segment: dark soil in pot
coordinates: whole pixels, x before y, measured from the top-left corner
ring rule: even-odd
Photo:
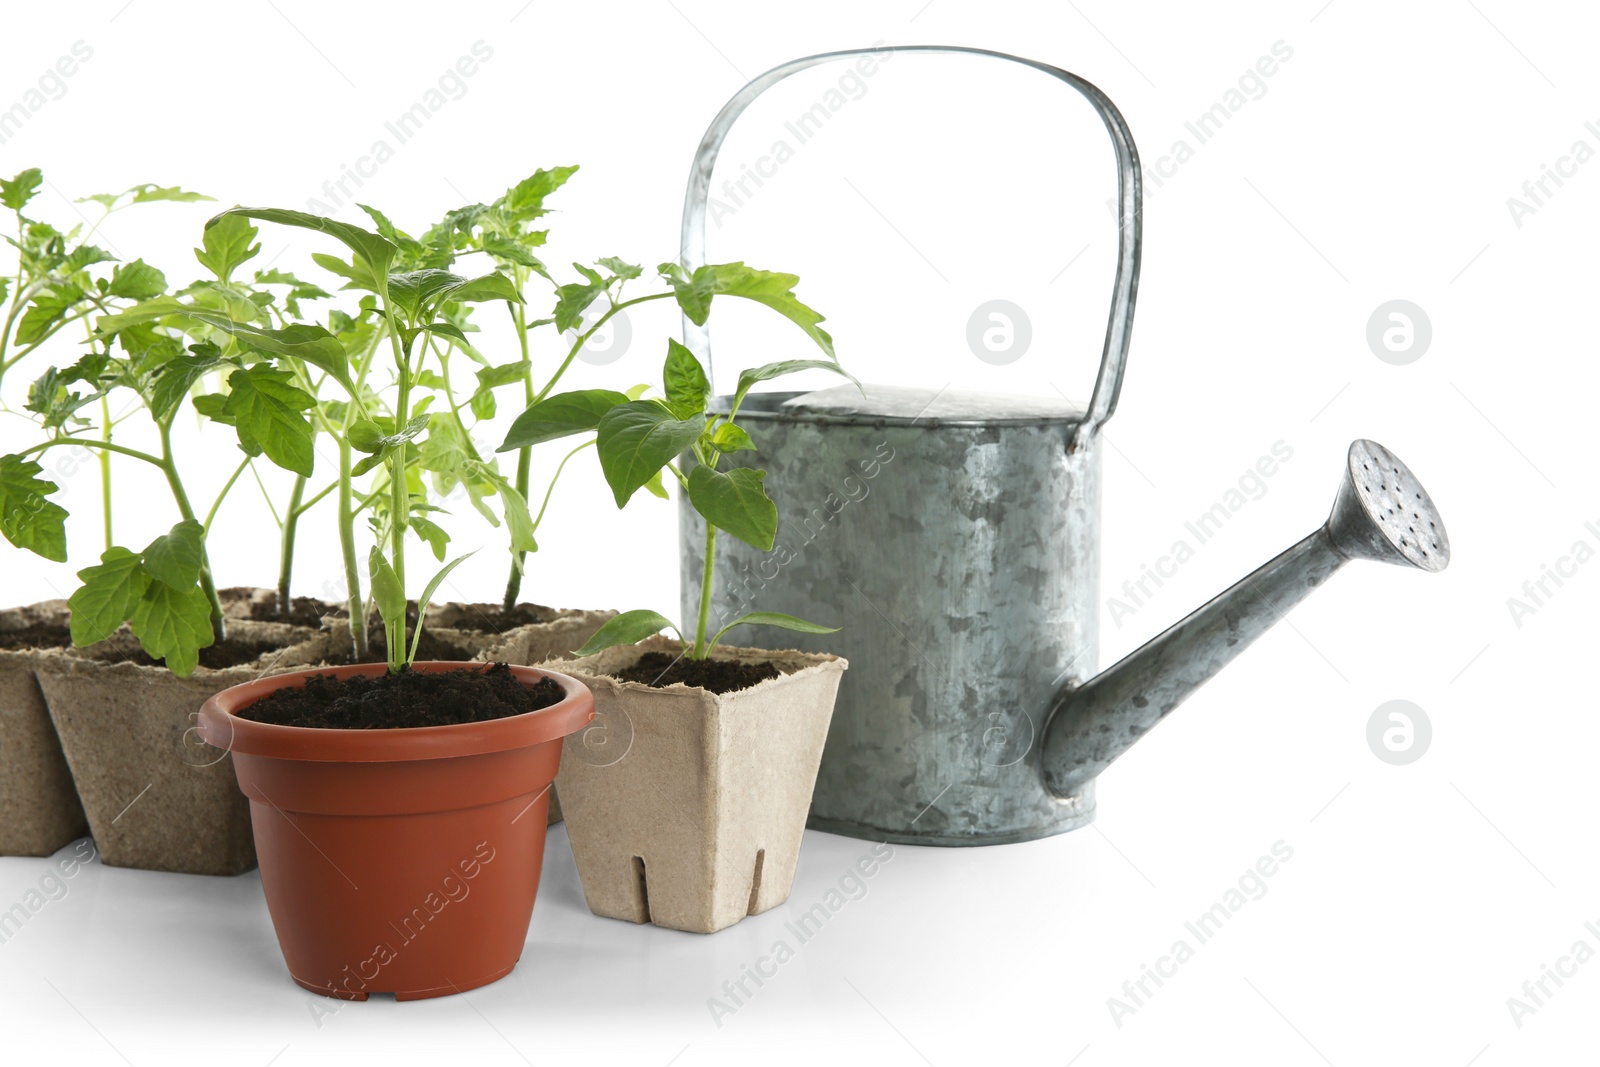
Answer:
[[[469,661],[475,658],[478,649],[465,647],[440,636],[425,626],[418,647],[416,659],[420,661]],[[385,631],[381,625],[371,625],[368,630],[369,651],[364,657],[357,657],[353,652],[337,651],[328,653],[325,661],[331,665],[344,666],[375,662],[385,662],[387,658],[387,644]]]
[[[338,677],[323,674],[309,678],[303,688],[279,689],[236,714],[240,718],[274,725],[328,729],[382,729],[443,726],[485,721],[523,714],[558,703],[565,695],[560,685],[547,677],[530,686],[518,681],[506,664],[496,664],[487,670],[463,669],[428,674],[407,669],[393,675]]]
[[[70,628],[64,623],[38,622],[19,629],[0,632],[0,649],[15,650],[53,648],[63,648],[71,645]]]
[[[551,612],[532,604],[519,604],[509,611],[495,605],[479,604],[450,605],[452,617],[449,624],[452,628],[483,633],[500,633],[522,626],[548,622],[557,616]]]
[[[679,683],[721,694],[749,688],[763,681],[778,677],[781,673],[773,664],[765,662],[743,662],[717,659],[695,660],[670,655],[664,652],[647,652],[634,665],[613,675],[620,680],[641,683],[658,689]]]
[[[230,635],[222,641],[199,651],[199,665],[215,671],[255,663],[262,655],[295,644],[298,640],[268,640]],[[148,656],[140,647],[124,648],[95,644],[84,651],[85,657],[101,662],[111,663],[128,662],[147,667],[164,667],[166,662]]]

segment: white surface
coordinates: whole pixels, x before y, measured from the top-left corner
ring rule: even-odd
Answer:
[[[90,868],[0,951],[4,1059],[74,1063],[523,1063],[986,1063],[1555,1064],[1592,1060],[1600,962],[1586,963],[1518,1027],[1506,1003],[1581,940],[1600,950],[1600,862],[1592,846],[1597,565],[1581,564],[1519,626],[1506,601],[1600,533],[1593,437],[1598,164],[1585,163],[1517,226],[1506,202],[1581,139],[1597,148],[1596,12],[1576,4],[1304,2],[1207,4],[820,2],[782,10],[728,2],[437,5],[189,4],[113,0],[12,11],[0,40],[0,108],[80,38],[95,55],[0,151],[0,172],[44,166],[50,219],[73,221],[67,198],[155,179],[235,202],[304,206],[479,38],[495,56],[360,192],[413,230],[465,199],[489,198],[536,167],[579,161],[585,168],[560,195],[548,261],[616,254],[650,264],[672,257],[687,162],[707,122],[745,78],[798,54],[883,41],[972,43],[1056,62],[1098,83],[1126,112],[1148,168],[1147,242],[1126,389],[1108,432],[1103,600],[1171,553],[1189,520],[1238,491],[1237,515],[1131,612],[1105,606],[1101,661],[1109,663],[1320,521],[1351,438],[1371,436],[1404,457],[1444,512],[1456,558],[1443,576],[1357,564],[1320,591],[1102,779],[1098,827],[1028,845],[968,851],[906,849],[746,1008],[717,1028],[704,1001],[767,948],[784,910],[704,939],[588,917],[558,830],[526,954],[512,978],[458,1000],[351,1005],[322,1025],[282,971],[255,876],[223,881]],[[1086,397],[1111,279],[1110,154],[1092,117],[1036,74],[894,60],[712,235],[711,256],[792,271],[863,380]],[[618,518],[590,460],[559,491],[526,591],[561,606],[677,607],[674,506],[643,499]],[[1267,886],[1120,1028],[1107,1005],[1280,839],[1295,850]],[[86,467],[58,472],[77,515],[71,565],[52,566],[0,544],[0,601],[55,596],[94,555],[97,485]],[[180,278],[210,204],[117,215],[106,234]],[[724,165],[752,164],[840,77],[824,69],[777,89],[729,139]],[[720,384],[741,365],[808,354],[795,332],[733,308],[716,319]],[[250,504],[222,518],[212,548],[224,584],[267,584],[275,541]],[[1367,718],[1389,699],[1414,700],[1432,718],[1433,746],[1416,764],[1389,767],[1367,749]],[[997,297],[1028,309],[1033,347],[1008,367],[979,362],[964,342],[971,311]],[[1374,308],[1399,297],[1427,309],[1433,346],[1408,367],[1380,362],[1364,339]],[[1294,49],[1264,87],[1182,164],[1161,158],[1279,40]],[[612,368],[579,366],[572,387],[654,379],[674,316],[655,304],[634,319],[634,347]],[[811,906],[867,845],[811,834],[790,908]],[[503,584],[500,536],[466,517],[456,543],[487,547],[454,576],[452,597],[493,599]],[[122,463],[117,488],[127,539],[139,543],[170,524],[158,487]],[[296,592],[328,591],[339,572],[326,509],[310,516]],[[185,430],[200,497],[210,498],[232,453]],[[39,883],[45,861],[1,859],[0,907]],[[312,239],[264,228],[264,257],[304,264]],[[0,419],[0,451],[30,439],[25,423]],[[1264,479],[1253,468],[1280,440],[1293,454]],[[30,374],[3,383],[13,409]]]

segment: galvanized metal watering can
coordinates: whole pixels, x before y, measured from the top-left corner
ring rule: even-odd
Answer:
[[[1442,520],[1419,482],[1389,450],[1369,440],[1352,443],[1331,514],[1318,529],[1115,665],[1095,675],[1099,616],[1101,428],[1115,409],[1127,354],[1140,260],[1140,170],[1132,135],[1114,105],[1094,85],[1057,68],[999,53],[932,46],[891,49],[897,53],[968,53],[1018,62],[1051,75],[1086,96],[1111,135],[1119,172],[1120,246],[1102,362],[1087,410],[1062,402],[886,387],[750,395],[740,413],[761,449],[727,458],[765,467],[780,511],[777,544],[771,554],[723,538],[714,608],[724,619],[747,610],[781,611],[843,628],[828,636],[782,635],[800,648],[833,651],[849,658],[813,798],[810,827],[854,836],[933,845],[976,845],[1028,840],[1077,828],[1093,819],[1094,777],[1349,559],[1369,559],[1440,571],[1449,561],[1449,545]],[[705,262],[705,213],[713,166],[728,129],[757,95],[809,66],[884,52],[876,48],[801,58],[768,71],[733,97],[708,129],[693,164],[683,219],[684,266],[692,270]],[[697,611],[705,526],[693,507],[681,506],[685,618]],[[685,343],[709,364],[709,333],[685,320]]]

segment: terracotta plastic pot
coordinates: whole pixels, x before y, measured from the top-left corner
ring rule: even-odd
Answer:
[[[560,703],[516,717],[439,727],[368,730],[291,728],[239,719],[237,713],[280,687],[301,687],[312,674],[379,676],[383,663],[294,672],[233,687],[209,699],[200,711],[200,732],[208,743],[231,752],[240,787],[247,797],[267,904],[291,978],[307,990],[344,999],[365,1000],[371,992],[393,992],[400,1001],[445,995],[485,985],[511,972],[521,956],[542,867],[549,787],[559,766],[563,737],[584,727],[593,718],[593,699],[585,685],[562,674],[528,667],[510,668],[524,685],[552,677],[567,694]],[[427,672],[488,667],[484,663],[418,662],[413,669]]]

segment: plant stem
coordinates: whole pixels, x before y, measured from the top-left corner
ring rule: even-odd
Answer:
[[[552,477],[538,513],[534,518],[532,524],[532,530],[537,530],[547,509],[556,484],[569,460],[585,449],[596,445],[596,439],[591,439],[570,451],[561,461]]]
[[[391,564],[402,594],[402,612],[398,621],[385,619],[387,646],[390,673],[397,673],[407,645],[407,632],[404,606],[405,580],[404,541],[409,518],[409,498],[405,478],[407,448],[403,443],[390,459],[389,468],[391,487]],[[395,413],[395,427],[397,431],[404,426],[410,416],[409,402],[410,382],[409,354],[400,336],[392,305],[384,294],[383,305],[396,366],[398,383]]]
[[[710,651],[706,646],[706,632],[708,628],[709,614],[713,589],[717,528],[707,521],[704,563],[699,613],[693,649],[689,652],[689,658],[699,660],[708,658]]]
[[[533,402],[543,401],[558,382],[589,338],[612,317],[626,308],[649,301],[668,298],[675,295],[671,292],[666,292],[638,297],[612,305],[590,328],[578,337],[560,366],[535,397]]]
[[[304,475],[297,475],[283,520],[281,532],[280,563],[277,593],[278,609],[283,618],[289,618],[292,608],[291,594],[290,590],[297,524],[302,510],[301,503],[307,479]]]
[[[250,457],[247,456],[235,470],[216,497],[203,525],[203,535],[208,537],[214,520],[225,498],[243,472],[250,464]]]
[[[109,451],[102,450],[99,454],[105,547],[108,552],[114,546],[111,477],[111,456]],[[102,441],[108,443],[111,437],[112,424],[107,397],[101,396],[102,420]]]
[[[368,656],[367,620],[361,593],[361,579],[354,539],[354,512],[352,506],[351,477],[351,447],[343,435],[336,435],[339,451],[339,505],[338,524],[348,597],[350,625],[356,662],[365,662]]]
[[[531,406],[535,400],[535,395],[525,319],[521,304],[509,303],[520,346],[521,358],[524,365],[523,380],[526,406]],[[503,600],[503,610],[509,612],[514,609],[519,596],[525,561],[525,552],[514,552]],[[523,500],[527,500],[531,474],[531,446],[519,448],[515,486]],[[524,273],[519,266],[518,274]],[[519,276],[519,293],[521,288]]]
[[[181,481],[172,453],[170,437],[170,422],[158,422],[162,449],[162,459],[159,464],[164,470],[169,486],[182,518],[187,521],[197,521]],[[208,553],[202,543],[201,565],[199,578],[202,589],[211,607],[211,627],[215,643],[221,644],[226,638],[226,623],[210,566]]]
[[[86,447],[106,450],[138,459],[158,467],[165,467],[163,460],[155,455],[98,439],[65,436],[54,438],[30,447],[18,454],[23,457],[61,445],[80,445]]]

